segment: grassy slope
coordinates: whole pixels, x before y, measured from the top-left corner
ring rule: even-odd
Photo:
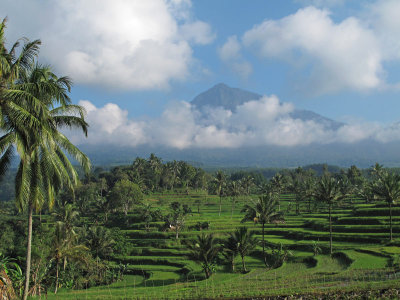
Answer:
[[[365,204],[356,199],[344,204],[334,210],[334,249],[338,254],[332,258],[325,254],[313,257],[312,244],[315,240],[325,253],[328,248],[327,213],[323,207],[319,208],[318,212],[306,213],[308,207],[306,202],[301,208],[301,216],[294,215],[294,203],[292,195],[283,195],[280,208],[286,212],[286,224],[268,225],[266,238],[271,246],[282,244],[294,253],[287,263],[276,269],[266,269],[258,255],[262,247],[258,247],[252,256],[246,257],[246,265],[251,270],[248,274],[231,273],[228,266],[222,264],[217,267],[216,274],[206,281],[200,267],[186,258],[187,251],[180,241],[175,241],[173,232],[160,232],[155,229],[148,233],[144,229],[144,224],[134,224],[129,228],[124,228],[129,234],[136,245],[134,253],[127,257],[117,257],[116,261],[129,262],[129,270],[144,270],[151,276],[147,279],[136,275],[126,275],[124,280],[105,287],[98,287],[80,291],[60,291],[56,299],[83,299],[163,298],[236,297],[301,293],[321,294],[331,290],[377,288],[396,286],[396,280],[391,274],[394,270],[388,267],[390,263],[400,252],[399,247],[380,244],[387,242],[388,231],[384,208],[375,208],[373,204]],[[242,226],[240,209],[248,199],[242,198],[235,204],[233,217],[231,214],[231,202],[229,198],[224,199],[221,216],[218,216],[219,198],[214,196],[203,197],[195,194],[191,196],[183,195],[151,195],[148,199],[166,211],[170,201],[178,200],[190,205],[194,213],[187,220],[187,229],[180,233],[181,239],[193,237],[201,232],[188,229],[198,222],[210,222],[209,231],[222,238],[237,227]],[[399,218],[395,218],[394,237],[399,241]],[[255,224],[247,223],[250,229],[255,230],[261,239],[261,228]],[[202,198],[202,204],[198,215],[195,200]],[[239,256],[234,263],[240,271],[241,262]],[[161,223],[154,223],[152,227],[156,228]],[[292,211],[287,212],[290,206]]]

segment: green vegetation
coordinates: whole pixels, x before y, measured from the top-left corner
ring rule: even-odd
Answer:
[[[26,42],[17,56],[18,42],[8,51],[5,46],[5,19],[0,27],[0,126],[3,134],[0,138],[0,175],[4,177],[16,150],[20,159],[15,178],[15,201],[0,203],[0,299],[9,299],[45,296],[50,299],[122,299],[131,298],[162,299],[199,298],[238,298],[303,295],[313,298],[325,297],[330,294],[346,297],[375,297],[378,290],[385,290],[385,296],[395,298],[400,274],[400,177],[377,164],[369,170],[362,171],[353,166],[346,170],[329,171],[327,167],[317,168],[319,175],[310,168],[280,171],[269,178],[246,171],[208,173],[183,161],[164,162],[153,153],[148,159],[136,158],[131,165],[115,167],[109,171],[98,169],[89,174],[89,160],[58,130],[63,126],[76,127],[86,133],[87,127],[81,107],[71,104],[68,95],[71,80],[54,75],[50,68],[37,64],[40,41]],[[78,175],[64,151],[76,159],[85,172],[79,182]]]
[[[33,217],[35,232],[33,243],[34,251],[32,285],[32,295],[47,293],[49,299],[57,289],[57,299],[86,298],[102,299],[131,297],[136,298],[183,298],[252,297],[300,294],[316,296],[339,292],[346,282],[344,292],[352,293],[369,290],[395,288],[398,279],[400,247],[400,218],[396,215],[400,208],[397,203],[392,205],[392,242],[388,236],[390,208],[385,200],[377,197],[371,202],[350,191],[359,188],[352,184],[347,172],[325,173],[319,177],[308,171],[303,185],[309,196],[296,199],[291,185],[299,170],[284,170],[269,182],[266,178],[260,186],[249,184],[248,175],[242,172],[240,177],[225,174],[225,186],[229,187],[234,180],[237,186],[234,196],[227,191],[221,198],[216,177],[193,167],[194,173],[184,180],[180,179],[180,167],[188,168],[185,162],[164,163],[153,155],[147,159],[138,159],[130,166],[123,166],[87,176],[73,194],[60,192],[52,212],[46,207]],[[0,221],[5,233],[0,235],[0,252],[19,266],[23,266],[24,242],[24,221],[13,209],[4,209]],[[334,195],[338,198],[330,203],[317,194],[323,179],[336,188]],[[357,178],[363,186],[377,184],[378,178],[374,174]],[[19,289],[21,280],[9,272],[15,290]],[[119,199],[130,196],[127,190],[134,192],[128,207]],[[135,189],[125,189],[118,187],[122,183]],[[151,161],[159,166],[150,168]],[[235,206],[231,206],[235,196]]]

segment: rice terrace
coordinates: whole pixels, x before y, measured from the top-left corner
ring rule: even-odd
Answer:
[[[0,300],[31,299],[324,299],[400,299],[400,38],[400,0],[341,1],[299,0],[280,1],[206,0],[113,0],[57,1],[3,0],[0,4],[0,231]]]

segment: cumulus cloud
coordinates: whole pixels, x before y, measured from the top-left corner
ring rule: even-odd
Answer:
[[[400,2],[396,0],[380,0],[370,5],[364,17],[368,21],[370,26],[373,28],[380,43],[383,56],[387,60],[400,59],[400,41],[398,38],[400,35]]]
[[[111,144],[123,146],[135,146],[149,142],[148,138],[145,134],[147,123],[143,121],[136,121],[128,118],[128,113],[126,110],[122,110],[117,104],[109,103],[100,108],[96,107],[91,101],[82,100],[78,103],[85,108],[87,114],[86,119],[90,126],[90,134],[88,140],[83,140],[81,135],[74,132],[68,132],[68,134],[71,138],[72,142],[77,143],[86,142],[90,144]]]
[[[183,80],[189,76],[193,60],[192,45],[197,44],[203,45],[212,42],[215,36],[209,24],[192,18],[190,11],[191,5],[190,0],[160,0],[146,1],[136,0],[132,1],[120,0],[111,1],[105,0],[31,1],[17,0],[7,1],[1,6],[9,13],[10,20],[9,27],[28,29],[29,36],[40,37],[43,43],[41,56],[45,58],[63,74],[69,74],[77,83],[101,85],[121,89],[144,89],[167,88],[171,80]],[[20,7],[25,7],[26,19],[21,14]],[[40,10],[41,19],[37,20],[37,14],[31,14]],[[29,15],[36,15],[34,21]]]
[[[211,26],[207,23],[200,21],[196,21],[194,22],[185,24],[180,27],[181,35],[187,40],[197,44],[204,45],[208,44],[214,41],[216,37],[216,34],[212,32],[212,30]]]
[[[295,0],[295,2],[297,2],[307,6],[312,5],[318,7],[331,7],[340,6],[344,4],[345,2],[345,0]]]
[[[243,78],[247,78],[252,72],[252,67],[250,63],[244,59],[241,53],[241,47],[242,47],[237,38],[237,36],[230,36],[227,40],[224,45],[217,49],[218,54],[221,60],[229,67]]]
[[[366,90],[382,86],[382,55],[378,40],[373,31],[362,24],[357,18],[351,17],[337,23],[332,20],[329,11],[312,7],[307,7],[279,20],[268,20],[255,26],[244,34],[243,41],[245,46],[253,49],[262,57],[269,57],[281,59],[293,64],[303,72],[309,70],[307,90],[311,85],[316,93],[327,93],[345,89]]]
[[[87,119],[90,125],[89,136],[86,140],[79,134],[69,134],[76,144],[86,143],[93,144],[114,144],[133,147],[141,145],[164,146],[180,149],[197,148],[235,148],[245,146],[273,145],[290,147],[300,145],[340,143],[354,143],[364,140],[374,140],[382,143],[400,140],[400,127],[398,123],[386,127],[377,123],[353,122],[344,125],[338,128],[333,128],[324,123],[313,120],[294,118],[291,113],[296,110],[291,103],[281,103],[276,96],[265,96],[258,100],[247,102],[237,107],[235,112],[222,108],[206,108],[201,112],[189,103],[185,101],[170,103],[160,117],[154,119],[140,120],[129,119],[127,111],[112,103],[108,103],[102,107],[97,107],[91,102],[86,100],[79,103],[87,109]]]

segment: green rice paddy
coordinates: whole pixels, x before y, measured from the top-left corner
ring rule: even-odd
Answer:
[[[285,214],[285,223],[267,225],[265,238],[269,247],[267,252],[271,254],[272,248],[282,246],[291,252],[287,261],[278,268],[266,268],[262,260],[260,244],[246,259],[246,266],[250,271],[244,275],[241,271],[241,257],[235,259],[236,271],[232,272],[229,263],[224,260],[222,254],[218,257],[215,273],[206,281],[201,266],[188,259],[188,252],[183,241],[194,237],[202,232],[212,233],[221,240],[238,227],[245,225],[256,232],[256,236],[261,240],[261,226],[250,222],[241,224],[242,214],[240,210],[249,198],[242,197],[234,204],[233,215],[231,198],[223,198],[222,212],[219,217],[219,197],[194,194],[148,195],[148,200],[166,212],[171,201],[180,201],[190,206],[193,212],[187,219],[185,229],[179,233],[179,240],[175,240],[175,232],[161,231],[162,221],[150,224],[151,231],[145,231],[145,224],[137,223],[121,228],[127,233],[134,248],[128,256],[114,256],[113,262],[128,264],[128,270],[122,281],[116,282],[110,285],[81,290],[62,290],[56,295],[49,295],[48,299],[177,299],[257,297],[300,294],[307,294],[317,296],[336,291],[378,289],[397,287],[400,279],[400,270],[394,263],[400,254],[400,206],[394,207],[393,232],[395,240],[389,243],[388,209],[378,203],[365,204],[361,199],[352,198],[333,210],[333,240],[334,256],[328,255],[329,243],[328,215],[325,207],[321,207],[308,213],[308,202],[301,206],[300,214],[295,216],[294,205],[293,195],[281,195],[281,209]],[[193,229],[198,222],[209,222],[209,228],[201,231]],[[316,243],[322,252],[314,257],[313,246]],[[196,201],[202,199],[199,211]]]

